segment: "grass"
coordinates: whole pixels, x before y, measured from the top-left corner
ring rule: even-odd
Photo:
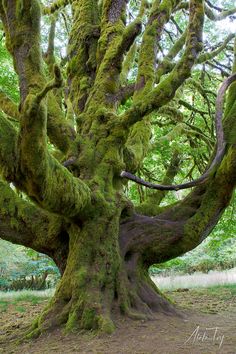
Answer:
[[[22,313],[26,312],[26,308],[24,307],[22,303],[30,303],[34,305],[36,305],[41,302],[53,296],[54,290],[52,289],[48,289],[44,291],[20,290],[22,291],[12,291],[6,292],[0,291],[0,313],[7,312],[9,304],[10,305],[14,305],[16,311],[20,313]]]
[[[0,314],[2,312],[6,312],[8,307],[8,302],[6,301],[0,300]]]
[[[54,292],[54,289],[46,289],[48,290],[38,291],[30,290],[12,291],[8,291],[6,292],[0,291],[0,304],[2,300],[3,301],[14,302],[18,302],[22,301],[31,302],[36,304],[39,302],[49,298],[53,296]]]
[[[9,305],[13,305],[15,309],[15,311],[22,313],[27,312],[27,308],[23,305],[26,303],[31,303],[32,305],[36,305],[41,302],[52,297],[53,293],[54,293],[54,289],[46,289],[48,290],[40,291],[31,290],[9,291],[0,291],[0,313],[7,312],[8,308]]]
[[[216,285],[208,288],[207,291],[212,294],[218,293],[220,290],[224,289],[229,291],[232,296],[236,296],[236,284],[228,284],[224,285]]]
[[[152,277],[153,280],[158,287],[162,290],[170,290],[168,291],[175,290],[181,288],[197,288],[201,287],[206,288],[211,288],[217,286],[232,286],[234,289],[236,282],[236,268],[225,271],[212,271],[206,274],[200,273],[196,273],[189,275],[175,275],[166,277],[156,276]]]

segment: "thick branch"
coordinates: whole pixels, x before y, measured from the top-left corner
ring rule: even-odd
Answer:
[[[23,3],[22,7],[18,7],[16,0],[9,0],[5,7],[1,9],[1,16],[3,20],[6,39],[7,47],[13,57],[15,69],[19,77],[21,100],[21,106],[30,91],[35,92],[39,92],[46,85],[46,78],[43,69],[42,55],[40,45],[40,8],[37,0],[33,0]],[[50,93],[50,104],[48,107],[48,134],[52,143],[65,153],[68,150],[73,142],[75,135],[73,128],[65,121],[64,116],[53,94],[54,93]]]
[[[65,262],[68,252],[68,240],[62,226],[62,219],[54,215],[51,215],[29,203],[17,196],[15,192],[11,189],[7,183],[0,180],[0,234],[2,239],[31,248],[39,252],[44,253],[53,258],[63,271],[65,266]]]
[[[69,97],[73,106],[74,112],[78,115],[83,112],[90,92],[93,84],[97,67],[97,60],[96,56],[98,39],[100,34],[99,20],[98,1],[96,0],[82,0],[80,1],[74,1],[72,7],[73,21],[68,44],[68,56],[69,60],[67,70],[67,75],[69,90]]]
[[[19,182],[20,187],[24,189],[30,197],[35,199],[41,206],[47,210],[69,217],[76,217],[82,209],[90,202],[90,190],[84,182],[76,178],[65,168],[61,165],[48,153],[47,148],[46,123],[46,114],[45,105],[40,102],[46,91],[47,86],[41,93],[34,95],[28,95],[22,108],[21,119],[21,129],[18,144],[20,152],[20,158],[19,160],[22,177]]]
[[[2,176],[6,179],[10,181],[14,181],[16,176],[17,164],[17,132],[13,124],[0,113],[0,172]]]
[[[135,215],[134,217],[121,224],[120,241],[122,251],[124,255],[136,253],[145,260],[146,265],[149,266],[155,263],[160,263],[181,255],[191,250],[197,246],[207,237],[219,220],[223,212],[230,202],[235,185],[236,153],[235,147],[231,146],[229,149],[222,163],[215,176],[212,176],[210,180],[199,186],[182,201],[156,217],[151,217]]]
[[[154,0],[152,7],[146,27],[144,32],[141,46],[140,50],[138,66],[138,74],[136,84],[136,88],[137,94],[134,96],[136,100],[140,97],[141,93],[145,94],[152,89],[154,84],[155,78],[155,67],[158,45],[165,25],[169,20],[173,9],[176,4],[176,1],[163,1],[161,4],[159,0]]]
[[[137,36],[141,31],[141,20],[138,18],[131,23],[126,27],[118,15],[117,21],[113,23],[113,20],[117,17],[107,17],[107,12],[104,8],[104,12],[101,25],[101,36],[99,40],[100,45],[98,48],[99,62],[100,64],[97,73],[91,97],[89,98],[90,105],[100,105],[102,104],[114,108],[117,102],[116,100],[119,96],[119,81],[122,68],[123,57],[133,44]],[[125,8],[125,1],[118,1],[120,10],[118,10],[123,12]],[[109,0],[110,5],[113,4]]]
[[[0,89],[0,110],[1,110],[7,115],[13,118],[18,119],[19,113],[17,105],[2,91]]]

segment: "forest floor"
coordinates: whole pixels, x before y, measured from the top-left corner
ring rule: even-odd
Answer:
[[[61,330],[56,330],[50,333],[42,335],[35,340],[16,344],[15,339],[20,337],[35,316],[40,312],[47,302],[45,299],[29,298],[15,300],[0,300],[0,353],[8,354],[13,353],[26,354],[30,353],[39,354],[56,353],[60,354],[75,353],[108,354],[209,354],[217,353],[228,354],[236,354],[236,286],[230,286],[193,289],[179,289],[165,294],[174,301],[183,314],[183,318],[160,315],[153,321],[139,321],[127,320],[120,318],[116,319],[117,329],[112,335],[96,335],[92,332],[71,333],[65,336]]]

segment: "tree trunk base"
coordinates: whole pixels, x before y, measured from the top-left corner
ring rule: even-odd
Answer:
[[[122,272],[116,282],[116,289],[110,292],[106,291],[85,291],[76,297],[72,297],[69,299],[63,299],[60,295],[60,286],[53,298],[43,312],[33,324],[26,336],[28,338],[35,337],[46,331],[63,326],[66,333],[81,330],[94,330],[100,333],[106,333],[111,334],[115,329],[115,318],[122,316],[130,318],[134,320],[155,320],[160,313],[175,316],[182,316],[180,311],[176,309],[172,303],[161,293],[149,277],[148,274],[137,281],[129,280],[127,276]],[[109,298],[112,293],[114,298]]]

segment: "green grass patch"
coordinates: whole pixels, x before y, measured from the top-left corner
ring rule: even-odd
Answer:
[[[8,302],[3,300],[0,300],[0,314],[2,312],[6,312],[8,308]]]
[[[0,291],[0,301],[6,301],[10,303],[26,302],[30,302],[33,304],[37,304],[52,297],[54,293],[54,289],[46,289],[48,290],[40,291],[23,290],[19,291],[10,291],[6,292]]]
[[[20,294],[14,299],[13,303],[25,302],[29,302],[33,304],[37,304],[45,300],[46,299],[41,297],[31,294],[18,293]]]
[[[16,306],[15,308],[17,312],[23,313],[26,312],[26,308],[23,306]]]

